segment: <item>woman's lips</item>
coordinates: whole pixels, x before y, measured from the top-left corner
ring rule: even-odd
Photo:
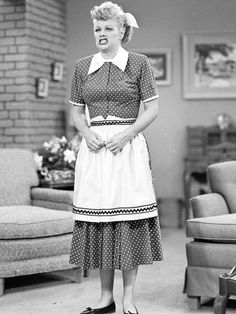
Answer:
[[[102,45],[109,43],[107,42],[109,41],[105,38],[103,38],[99,40],[99,44]]]

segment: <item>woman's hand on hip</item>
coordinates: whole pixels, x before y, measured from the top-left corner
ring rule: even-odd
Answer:
[[[101,136],[90,130],[88,130],[88,133],[87,131],[85,135],[84,133],[84,137],[86,141],[88,148],[92,151],[96,152],[100,150],[101,148],[105,146],[105,144],[101,137]]]
[[[115,154],[122,150],[125,145],[132,140],[132,136],[129,134],[125,132],[120,132],[122,133],[119,133],[114,136],[106,141],[105,144],[106,148],[110,150],[113,154]]]

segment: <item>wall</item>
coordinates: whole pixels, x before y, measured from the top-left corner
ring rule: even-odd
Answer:
[[[224,31],[236,29],[236,21],[235,17],[236,5],[236,0],[210,0],[206,1],[192,0],[145,0],[116,0],[117,3],[122,5],[125,11],[130,11],[136,16],[140,29],[135,32],[133,40],[126,46],[127,50],[149,48],[169,48],[173,51],[172,68],[172,86],[160,87],[160,107],[159,116],[146,132],[151,152],[153,172],[158,194],[163,197],[182,196],[183,192],[182,182],[183,170],[183,159],[186,153],[186,126],[215,124],[217,113],[226,112],[236,120],[236,100],[184,100],[182,94],[182,72],[181,49],[181,33],[192,31]],[[96,52],[93,39],[92,28],[89,12],[93,5],[98,5],[102,1],[86,0],[68,0],[67,4],[68,12],[67,20],[68,26],[68,67],[69,77],[71,77],[76,59]],[[68,94],[70,81],[68,79]]]
[[[0,103],[0,147],[24,147],[35,148],[41,146],[44,141],[55,135],[60,136],[65,133],[65,114],[66,74],[66,66],[65,67],[63,80],[59,82],[52,81],[52,63],[56,61],[66,65],[66,54],[67,49],[66,38],[66,9],[64,0],[44,0],[40,1],[32,0],[0,0]],[[48,97],[44,98],[36,98],[36,84],[38,76],[49,80],[49,86]]]

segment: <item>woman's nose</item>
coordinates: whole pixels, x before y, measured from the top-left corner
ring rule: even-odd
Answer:
[[[105,35],[105,30],[101,30],[100,35],[101,37]]]

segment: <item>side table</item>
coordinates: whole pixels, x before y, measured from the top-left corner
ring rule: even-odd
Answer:
[[[236,295],[236,266],[234,266],[230,272],[229,274],[224,274],[220,276],[219,277],[219,293],[216,297],[214,303],[214,314],[225,314],[226,312],[226,308],[227,302],[230,296],[232,295]]]
[[[74,186],[74,181],[57,182],[42,180],[40,183],[40,187],[50,188],[54,189],[71,190],[73,190]]]

